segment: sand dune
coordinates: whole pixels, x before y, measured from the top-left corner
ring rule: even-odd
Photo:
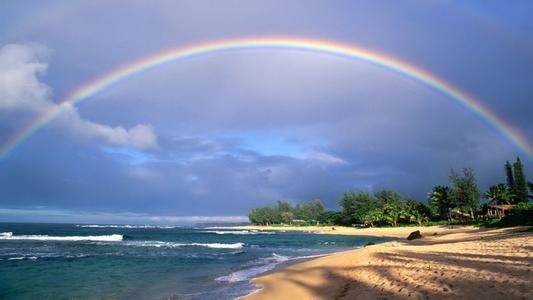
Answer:
[[[253,280],[264,288],[245,299],[424,299],[533,299],[533,259],[530,255],[533,251],[533,232],[524,228],[481,230],[470,227],[464,227],[452,229],[428,227],[421,229],[423,236],[421,240],[393,242],[370,246],[362,249],[339,253],[290,266],[273,273]],[[391,229],[360,230],[356,232],[375,233],[382,236],[403,235],[414,230],[412,228],[395,228]],[[383,231],[394,231],[387,234]]]

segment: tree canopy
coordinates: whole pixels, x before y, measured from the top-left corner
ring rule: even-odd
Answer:
[[[324,211],[324,207],[320,199],[314,199],[314,200],[301,204],[296,205],[295,207],[290,203],[286,201],[278,201],[276,206],[266,206],[252,209],[249,214],[250,221],[254,224],[261,225],[284,224],[291,224],[294,222],[315,223],[319,222],[321,215]]]
[[[396,226],[403,224],[415,223],[420,225],[430,220],[456,222],[455,216],[459,216],[459,222],[462,216],[475,220],[477,214],[482,214],[483,209],[480,205],[480,199],[481,195],[488,200],[490,204],[516,204],[528,206],[528,198],[533,198],[528,193],[528,187],[533,194],[533,183],[526,181],[522,163],[518,157],[512,165],[508,160],[504,166],[506,184],[498,183],[491,186],[483,193],[479,190],[473,169],[465,168],[458,172],[452,169],[449,174],[449,185],[437,185],[432,188],[427,197],[427,204],[409,196],[403,196],[398,192],[388,189],[379,190],[372,193],[362,190],[357,190],[344,193],[338,202],[341,211],[326,210],[320,199],[316,199],[294,205],[287,201],[278,201],[275,206],[266,206],[252,209],[249,214],[249,218],[252,223],[260,225],[283,224],[316,225],[361,225],[373,227],[383,225]]]

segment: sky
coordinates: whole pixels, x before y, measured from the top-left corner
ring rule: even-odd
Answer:
[[[393,189],[424,201],[432,186],[448,184],[449,169],[473,168],[481,189],[505,180],[503,164],[520,156],[525,165],[526,177],[533,180],[533,160],[480,117],[440,92],[410,78],[366,62],[336,56],[283,49],[259,49],[211,54],[165,64],[117,83],[60,113],[0,160],[0,221],[132,223],[244,222],[250,208],[286,200],[294,204],[317,198],[333,210],[343,193],[355,190]],[[32,120],[58,105],[69,93],[116,68],[163,51],[219,40],[280,36],[294,38],[325,40],[379,52],[422,69],[472,96],[532,144],[533,136],[533,3],[529,1],[321,1],[127,1],[55,1],[7,0],[0,3],[0,145],[14,136]]]

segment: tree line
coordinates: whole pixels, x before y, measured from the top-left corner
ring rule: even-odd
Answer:
[[[293,207],[289,202],[283,201],[278,201],[276,206],[266,206],[252,209],[249,214],[249,218],[252,223],[260,225],[285,224],[291,224],[295,223],[300,224],[309,224],[316,223],[320,224],[322,220],[321,216],[326,211],[320,199],[316,199],[302,204],[298,204]]]
[[[338,202],[341,211],[326,210],[319,199],[314,200],[300,204],[293,205],[286,201],[279,201],[273,206],[266,206],[252,209],[249,214],[249,219],[253,224],[262,225],[284,224],[295,225],[315,225],[380,226],[386,225],[393,226],[412,224],[421,225],[430,221],[444,221],[449,222],[469,220],[476,221],[479,217],[479,212],[486,208],[487,204],[508,204],[517,205],[521,209],[525,209],[528,217],[533,211],[533,205],[528,203],[532,196],[528,194],[528,188],[533,194],[533,184],[526,181],[522,163],[518,157],[512,165],[508,160],[504,167],[506,179],[506,183],[498,183],[489,187],[487,191],[482,193],[477,185],[474,172],[471,168],[465,168],[460,172],[450,171],[448,185],[438,185],[433,187],[425,202],[420,201],[408,195],[402,195],[394,190],[384,189],[371,193],[360,190],[345,193]],[[482,198],[486,199],[485,203],[481,203]]]

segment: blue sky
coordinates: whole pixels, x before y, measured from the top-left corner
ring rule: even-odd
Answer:
[[[364,62],[316,54],[277,50],[261,50],[218,54],[168,64],[121,82],[66,111],[18,147],[10,156],[0,162],[0,220],[92,222],[192,222],[196,220],[241,220],[250,208],[283,199],[296,203],[320,197],[329,208],[334,208],[343,191],[391,188],[423,200],[433,185],[446,184],[450,168],[474,167],[481,189],[504,180],[503,163],[521,154],[529,180],[533,178],[533,162],[475,115],[426,86]],[[4,1],[0,6],[0,140],[4,140],[77,87],[117,67],[164,50],[208,41],[239,37],[280,36],[323,39],[379,51],[426,70],[479,99],[531,142],[533,135],[531,116],[533,109],[533,4],[529,1],[416,1],[165,1],[130,1],[126,7],[122,1]]]

